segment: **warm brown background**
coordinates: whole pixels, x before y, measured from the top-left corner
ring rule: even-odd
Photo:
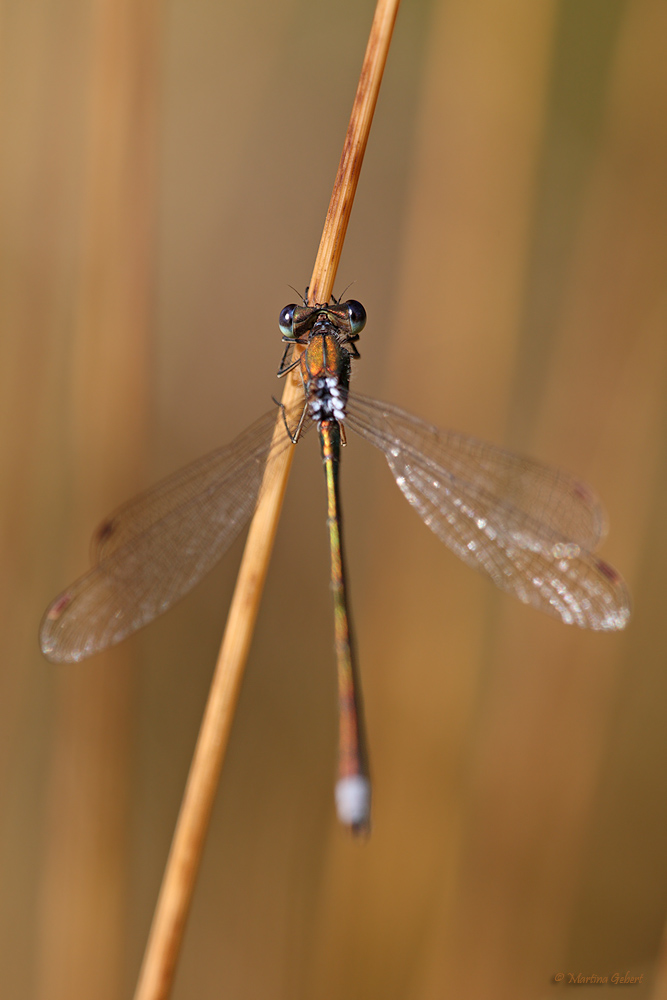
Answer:
[[[454,426],[565,466],[590,481],[605,499],[612,529],[603,554],[626,574],[634,596],[633,622],[623,635],[584,634],[522,607],[457,562],[418,521],[393,485],[381,456],[353,439],[342,471],[352,591],[367,706],[376,794],[373,836],[355,844],[334,822],[335,694],[323,489],[315,439],[307,440],[295,466],[177,978],[174,999],[529,1000],[558,996],[554,974],[644,974],[623,996],[664,998],[657,961],[667,904],[667,768],[665,374],[667,303],[667,6],[663,0],[406,0],[399,19],[337,284],[365,302],[369,317],[355,384],[443,426]],[[269,406],[280,353],[277,312],[309,278],[373,9],[365,0],[156,3],[149,0],[11,0],[0,8],[2,145],[0,299],[2,494],[0,730],[0,996],[13,1000],[114,1000],[131,997],[241,549],[168,616],[119,649],[79,666],[53,668],[38,654],[36,628],[46,602],[87,565],[88,538],[100,518],[135,490],[233,436]]]

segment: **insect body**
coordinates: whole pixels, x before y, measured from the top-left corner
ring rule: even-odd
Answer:
[[[327,499],[327,519],[331,558],[331,577],[334,606],[334,629],[339,701],[339,759],[336,801],[340,821],[356,830],[366,829],[370,819],[370,785],[362,720],[360,683],[356,664],[347,599],[339,495],[339,468],[341,444],[345,443],[344,425],[349,388],[351,357],[359,357],[355,344],[366,320],[365,310],[359,302],[352,301],[323,308],[291,305],[282,310],[280,324],[284,342],[303,345],[306,349],[296,360],[285,366],[286,354],[279,372],[281,376],[298,366],[305,390],[305,404],[297,432],[291,438],[296,441],[306,415],[317,424],[326,479]]]

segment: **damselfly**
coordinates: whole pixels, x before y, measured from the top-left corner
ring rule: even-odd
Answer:
[[[567,623],[598,630],[622,630],[629,618],[629,595],[621,576],[593,553],[604,533],[605,515],[593,491],[570,475],[459,433],[439,430],[395,407],[349,392],[351,361],[359,357],[355,344],[366,321],[365,309],[356,300],[323,305],[287,305],[280,313],[279,324],[286,347],[278,374],[280,378],[296,368],[303,382],[303,400],[282,414],[286,433],[275,435],[276,410],[268,412],[230,444],[193,463],[122,506],[101,524],[93,540],[94,567],[52,602],[43,619],[40,634],[43,653],[54,662],[77,661],[117,643],[170,608],[216,564],[250,518],[256,504],[267,458],[295,444],[309,427],[317,424],[326,479],[340,718],[339,765],[336,798],[339,819],[356,830],[369,825],[370,786],[363,732],[360,693],[346,599],[338,484],[339,453],[349,427],[382,451],[400,489],[431,530],[467,563],[487,575],[498,587]]]

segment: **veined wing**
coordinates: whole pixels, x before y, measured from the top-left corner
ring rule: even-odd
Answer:
[[[491,578],[496,585],[527,603],[562,619],[565,623],[593,629],[612,630],[623,629],[630,615],[629,593],[619,573],[592,553],[604,533],[605,517],[598,500],[586,485],[567,474],[456,432],[442,432],[396,407],[350,393],[348,400],[346,424],[383,451],[400,490],[435,534],[462,559]]]
[[[77,661],[115,644],[166,611],[183,596],[217,563],[253,514],[269,452],[279,453],[292,445],[287,433],[273,440],[278,411],[274,408],[243,432],[233,442],[197,460],[118,508],[96,531],[92,544],[94,567],[59,596],[46,611],[40,627],[41,650],[52,662]],[[291,425],[299,416],[302,403],[286,416]]]

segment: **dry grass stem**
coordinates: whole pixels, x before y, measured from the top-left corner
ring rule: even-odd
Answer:
[[[267,463],[260,501],[251,524],[224,635],[161,888],[134,1000],[162,1000],[169,995],[212,807],[237,702],[293,454],[291,448]],[[335,183],[310,284],[309,302],[327,302],[331,295],[400,0],[379,0],[377,5]],[[296,401],[303,390],[294,379],[286,379],[283,401],[285,407]],[[275,434],[286,433],[279,415]]]

